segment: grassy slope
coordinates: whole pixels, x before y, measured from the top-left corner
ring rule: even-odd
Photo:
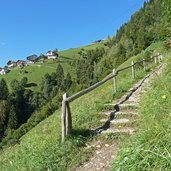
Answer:
[[[171,170],[171,104],[171,86],[170,82],[171,78],[171,52],[167,54],[166,63],[167,61],[167,67],[162,75],[156,78],[156,80],[154,81],[152,90],[145,95],[141,101],[140,115],[140,121],[139,130],[137,134],[128,140],[128,142],[122,144],[122,149],[119,155],[118,159],[113,166],[113,170]]]
[[[82,161],[83,161],[89,156],[91,152],[82,148],[85,142],[91,139],[91,137],[86,137],[76,135],[85,132],[91,128],[93,128],[99,125],[100,115],[98,114],[103,108],[103,104],[112,100],[113,98],[113,83],[114,82],[110,81],[105,84],[86,95],[85,95],[71,103],[71,109],[73,117],[73,125],[75,132],[75,137],[71,138],[63,144],[60,144],[60,138],[61,126],[60,122],[61,118],[61,111],[59,110],[57,111],[51,116],[39,124],[22,138],[21,143],[13,147],[5,149],[0,157],[0,162],[2,170],[65,170],[72,168],[77,165]],[[129,69],[118,76],[119,94],[114,98],[117,98],[127,90],[139,79],[143,77],[147,73],[143,73],[140,69],[137,73],[137,80],[133,81],[131,79],[131,70]],[[132,59],[130,59],[121,66],[122,67],[130,65]],[[143,55],[140,55],[133,58],[135,60],[141,57]]]
[[[75,68],[72,67],[70,63],[71,62],[75,59],[79,57],[78,52],[83,48],[87,50],[94,49],[98,47],[104,46],[103,43],[97,43],[99,44],[94,44],[72,49],[61,51],[59,53],[59,58],[56,60],[48,60],[44,63],[43,64],[39,63],[37,63],[33,65],[26,66],[22,69],[20,68],[16,68],[14,69],[9,73],[3,76],[0,75],[0,78],[5,78],[9,86],[11,82],[14,79],[21,80],[24,76],[28,78],[28,82],[37,84],[39,86],[40,83],[42,78],[45,74],[46,73],[50,73],[55,72],[56,69],[59,63],[63,66],[64,72],[66,75],[68,71],[74,79],[75,77]],[[39,88],[37,87],[32,87],[33,91],[34,89],[36,90]],[[24,70],[28,72],[29,73],[25,73],[21,71]]]

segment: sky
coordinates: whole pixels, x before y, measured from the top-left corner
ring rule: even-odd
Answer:
[[[106,38],[109,36],[115,35],[117,29],[119,29],[121,25],[128,21],[133,13],[140,9],[143,5],[145,0],[0,0],[0,67],[2,67],[10,60],[26,59],[26,57],[35,54],[39,55],[53,49],[64,50],[89,44],[96,40]]]

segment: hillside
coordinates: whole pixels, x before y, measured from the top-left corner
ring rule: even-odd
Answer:
[[[124,170],[125,168],[135,170],[146,167],[147,169],[156,168],[160,170],[169,168],[168,160],[170,160],[170,148],[168,147],[167,138],[170,130],[169,123],[165,119],[169,121],[170,101],[170,86],[169,82],[170,74],[170,45],[171,37],[170,33],[171,13],[171,3],[167,0],[151,0],[144,3],[144,6],[139,11],[132,15],[131,19],[120,28],[115,36],[109,38],[104,42],[97,43],[86,46],[59,52],[59,58],[55,60],[50,60],[21,68],[17,68],[13,70],[8,74],[0,77],[0,109],[0,149],[1,147],[0,163],[2,171],[11,170],[72,170],[90,158],[95,151],[95,148],[86,148],[88,143],[100,141],[104,143],[112,143],[116,140],[117,144],[123,144],[118,148],[121,148],[118,159],[114,162],[113,169]],[[100,120],[104,118],[100,115],[106,108],[106,103],[115,103],[137,83],[141,79],[155,69],[157,65],[153,63],[151,57],[159,53],[163,55],[165,61],[168,65],[166,72],[159,79],[160,84],[154,81],[153,88],[145,97],[139,112],[143,114],[140,119],[141,123],[135,123],[135,126],[141,131],[130,138],[126,135],[107,134],[98,136],[91,131],[102,126]],[[132,79],[130,68],[119,73],[117,77],[117,93],[113,94],[113,79],[107,82],[99,87],[70,103],[73,120],[73,126],[72,135],[66,139],[65,143],[61,143],[61,109],[62,95],[67,91],[69,96],[94,84],[100,81],[112,72],[113,68],[121,69],[130,65],[133,60],[135,62],[146,58],[147,62],[146,71],[141,63],[136,65],[135,79]],[[153,132],[156,137],[160,136],[164,143],[158,143],[157,139],[153,136]],[[157,115],[157,110],[166,115],[166,117]],[[162,154],[154,148],[156,145],[164,153]],[[131,161],[126,159],[125,155],[131,156]],[[134,154],[134,146],[138,151]],[[163,154],[167,154],[167,158],[164,158]],[[142,142],[144,149],[140,148]],[[144,159],[139,154],[141,151]],[[148,103],[154,104],[149,107]],[[149,124],[151,120],[153,124]],[[162,107],[160,109],[160,102]],[[148,133],[146,137],[146,130]],[[156,163],[159,163],[158,167]]]
[[[9,73],[5,75],[0,75],[0,78],[4,78],[7,82],[9,89],[11,81],[15,79],[20,80],[24,77],[28,77],[28,81],[29,85],[31,83],[35,86],[31,87],[32,89],[33,90],[39,90],[39,86],[42,80],[43,76],[47,73],[52,74],[50,73],[55,72],[58,65],[59,64],[61,64],[64,70],[65,75],[67,75],[67,72],[69,72],[73,78],[76,78],[76,72],[75,68],[71,65],[73,61],[80,58],[80,56],[78,53],[81,49],[90,50],[96,49],[96,48],[100,47],[104,47],[104,42],[100,42],[100,43],[93,44],[85,46],[80,47],[78,48],[74,48],[62,51],[59,51],[59,58],[55,60],[46,60],[43,64],[40,62],[35,63],[37,64],[32,64],[23,68],[22,69],[17,67],[15,68]]]
[[[139,112],[140,114],[140,120],[138,125],[138,129],[137,133],[130,138],[127,139],[127,141],[121,143],[121,149],[119,153],[116,161],[114,161],[112,170],[170,170],[171,166],[171,134],[170,136],[171,130],[170,123],[171,115],[170,110],[171,112],[171,105],[170,107],[171,99],[171,95],[170,91],[171,85],[170,86],[171,64],[171,51],[166,55],[165,62],[166,66],[162,74],[158,76],[153,82],[152,87],[151,85],[151,90],[146,93],[141,100]]]
[[[2,169],[13,170],[11,169],[18,170],[67,170],[73,168],[81,162],[87,159],[87,157],[91,155],[92,151],[86,150],[83,148],[85,144],[92,139],[94,139],[93,135],[89,135],[89,130],[100,125],[100,120],[101,116],[98,114],[103,108],[103,104],[112,101],[113,92],[113,81],[109,81],[109,82],[105,84],[97,89],[73,102],[71,105],[71,109],[73,114],[74,136],[63,144],[60,143],[61,139],[61,126],[60,122],[61,118],[61,110],[56,111],[52,116],[42,122],[24,136],[21,139],[20,143],[10,148],[4,149],[2,154],[0,157],[0,161]],[[142,72],[142,67],[137,73],[135,82],[131,80],[130,77],[131,70],[123,72],[118,79],[119,92],[115,99],[117,99],[126,91],[136,82],[147,73]],[[136,56],[124,63],[124,64],[119,67],[130,65],[132,59],[136,61],[145,55],[141,54]],[[151,46],[146,50],[155,49],[161,49],[164,54],[164,52],[160,42]]]

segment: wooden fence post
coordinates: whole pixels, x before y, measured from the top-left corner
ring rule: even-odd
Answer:
[[[134,61],[132,61],[132,79],[135,79],[135,74],[134,65]]]
[[[62,142],[64,142],[66,135],[66,99],[67,95],[66,92],[63,96],[62,107],[62,114],[61,121],[62,123],[61,122],[62,128]]]
[[[71,134],[72,126],[72,121],[71,112],[69,104],[69,102],[66,102],[66,136],[70,135]],[[68,97],[68,96],[66,93],[67,97]]]
[[[114,94],[116,94],[117,90],[116,75],[113,79],[114,83]],[[113,75],[117,74],[116,73],[116,69],[113,69]]]
[[[145,72],[146,70],[146,66],[145,59],[143,59],[143,66]]]
[[[163,59],[163,55],[161,53],[160,58],[161,62]]]
[[[155,64],[157,64],[157,56],[155,56],[154,59]]]
[[[150,56],[151,60],[152,63],[153,61],[153,56]]]

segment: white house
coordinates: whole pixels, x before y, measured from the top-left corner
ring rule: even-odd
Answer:
[[[27,62],[28,60],[27,64],[35,64],[38,60],[38,56],[36,55],[32,55],[27,57]]]
[[[9,72],[11,72],[9,70],[4,68],[0,68],[0,75],[4,75]]]
[[[8,69],[9,68],[16,67],[17,65],[15,61],[11,61],[11,60],[7,62]]]
[[[47,59],[57,59],[58,55],[59,54],[57,54],[52,51],[49,51],[46,53]]]
[[[18,67],[20,67],[24,66],[26,62],[22,60],[18,60],[16,63]]]

